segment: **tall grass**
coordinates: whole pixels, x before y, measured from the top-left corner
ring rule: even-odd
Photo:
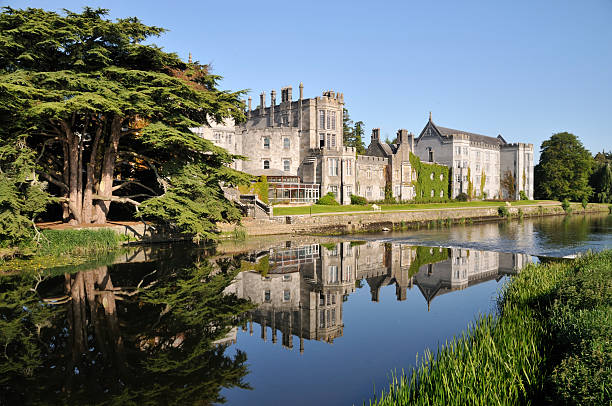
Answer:
[[[406,373],[394,374],[388,389],[371,401],[369,405],[484,405],[557,404],[560,398],[564,404],[610,404],[612,389],[612,350],[609,338],[612,334],[612,250],[595,256],[589,255],[573,262],[532,265],[525,268],[504,287],[498,299],[497,315],[482,316],[460,336],[440,347],[435,355],[427,351],[423,359]],[[577,336],[576,326],[587,324],[591,327],[582,327]],[[590,319],[583,316],[589,311],[594,311]],[[567,302],[574,303],[572,308],[562,307]]]
[[[121,240],[121,236],[113,230],[107,229],[98,229],[94,230],[88,229],[81,229],[79,230],[46,230],[42,231],[43,237],[37,250],[37,254],[42,255],[56,255],[54,256],[69,254],[85,254],[104,251],[118,247]]]

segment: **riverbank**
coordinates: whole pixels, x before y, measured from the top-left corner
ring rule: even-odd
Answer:
[[[374,232],[384,230],[416,229],[424,227],[441,226],[499,220],[505,216],[517,218],[559,215],[568,215],[559,202],[549,202],[516,204],[508,206],[502,202],[494,205],[482,206],[453,206],[449,207],[445,204],[438,204],[438,208],[400,209],[396,210],[376,211],[317,213],[310,215],[299,215],[275,216],[269,219],[243,219],[240,231],[247,236],[257,236],[281,234],[317,234],[338,235],[365,232]],[[572,213],[576,214],[610,212],[609,205],[593,203],[589,203],[585,210],[579,203],[572,203],[570,207]],[[218,224],[221,231],[230,239],[235,232],[237,226],[230,224]]]
[[[612,402],[612,304],[612,249],[599,254],[586,256],[571,262],[558,262],[529,266],[507,284],[499,298],[497,316],[481,316],[468,331],[440,348],[436,354],[426,353],[424,359],[405,375],[394,377],[388,389],[371,401],[369,405],[442,405],[537,404],[555,404],[606,405]]]
[[[34,271],[62,266],[76,265],[90,261],[97,256],[106,256],[130,239],[110,228],[100,227],[94,229],[45,229],[40,232],[36,240],[27,245],[5,249],[0,258],[0,273],[16,271]]]

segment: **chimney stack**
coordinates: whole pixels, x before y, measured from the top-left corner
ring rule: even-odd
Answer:
[[[303,84],[304,83],[300,82],[299,89],[299,99],[302,100],[303,98]]]
[[[260,95],[260,113],[263,114],[265,110],[265,92],[262,92]]]
[[[372,130],[372,134],[371,136],[372,142],[381,140],[380,139],[380,128],[373,128]]]
[[[271,90],[271,98],[270,117],[270,126],[273,127],[274,125],[274,112],[276,97],[276,92],[273,88],[273,90]]]

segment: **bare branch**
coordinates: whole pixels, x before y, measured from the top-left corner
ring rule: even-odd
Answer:
[[[157,194],[157,192],[151,188],[137,181],[133,180],[122,180],[123,183],[119,185],[113,187],[112,190],[113,192],[122,188],[128,185],[133,184],[137,185],[149,191],[154,194]],[[115,179],[115,181],[119,181],[117,180]]]

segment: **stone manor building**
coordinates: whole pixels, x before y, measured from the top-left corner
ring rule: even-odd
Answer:
[[[370,201],[382,201],[385,197],[385,188],[391,188],[391,193],[396,200],[403,201],[415,198],[415,184],[418,174],[411,165],[410,154],[416,154],[424,164],[439,164],[452,167],[451,192],[453,198],[468,188],[468,167],[476,198],[486,193],[488,197],[497,197],[500,193],[500,177],[505,170],[511,170],[518,184],[515,199],[522,189],[533,199],[533,146],[529,144],[509,144],[500,136],[495,138],[437,126],[430,120],[417,139],[405,129],[398,130],[396,143],[388,144],[380,139],[380,128],[373,129],[371,142],[365,155],[357,156],[354,148],[343,146],[343,119],[344,95],[330,90],[315,98],[304,98],[303,86],[300,82],[298,99],[294,101],[291,87],[282,88],[279,102],[275,90],[270,91],[270,103],[267,104],[265,91],[260,94],[259,105],[253,108],[251,96],[247,101],[246,122],[236,126],[232,121],[192,129],[196,133],[235,154],[244,156],[248,159],[234,162],[233,167],[255,176],[266,175],[270,188],[270,202],[313,203],[329,192],[333,193],[340,204],[350,204],[351,193],[363,197]],[[448,197],[448,188],[431,192],[432,197]],[[481,180],[484,175],[485,187],[480,191]]]

